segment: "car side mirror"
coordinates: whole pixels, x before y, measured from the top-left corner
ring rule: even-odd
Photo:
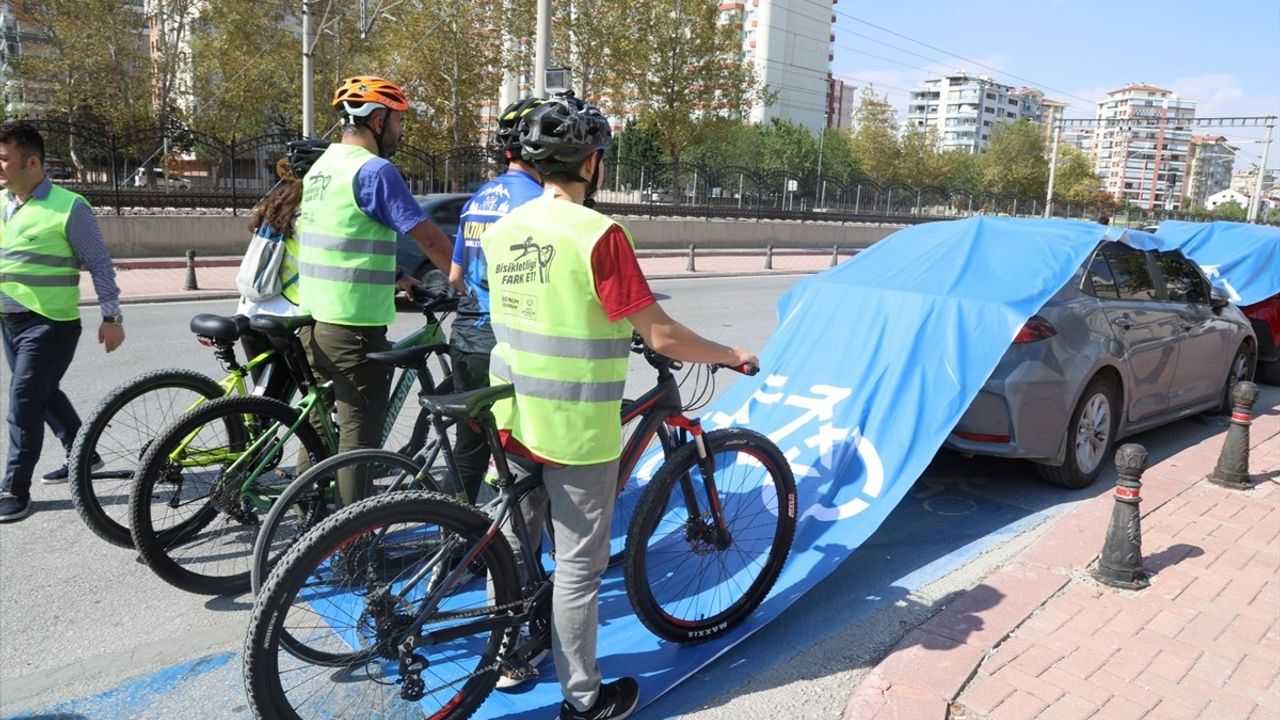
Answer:
[[[1226,291],[1222,288],[1215,285],[1211,287],[1210,296],[1210,305],[1215,311],[1225,307],[1229,304],[1230,299]]]

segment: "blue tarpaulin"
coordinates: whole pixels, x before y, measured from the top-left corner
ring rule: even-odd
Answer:
[[[1165,221],[1158,226],[1157,235],[1166,242],[1179,248],[1202,268],[1212,281],[1226,289],[1232,301],[1242,305],[1250,305],[1280,293],[1280,227],[1221,221],[1202,223],[1178,221]]]

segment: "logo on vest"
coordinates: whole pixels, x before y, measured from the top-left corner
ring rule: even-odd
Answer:
[[[555,255],[555,247],[550,245],[543,246],[534,242],[530,236],[523,243],[512,245],[509,250],[520,253],[510,262],[495,263],[493,274],[499,276],[502,285],[521,285],[536,282],[544,285],[548,279],[550,267]]]
[[[313,172],[308,173],[304,181],[303,202],[314,202],[322,200],[333,177],[322,172]]]

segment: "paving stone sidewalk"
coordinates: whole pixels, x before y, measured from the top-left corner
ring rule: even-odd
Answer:
[[[846,706],[845,720],[1019,720],[1023,719],[1280,720],[1280,408],[1260,407],[1250,429],[1250,469],[1258,483],[1248,491],[1226,489],[1203,480],[1215,465],[1225,437],[1220,433],[1149,468],[1142,478],[1142,550],[1152,586],[1142,591],[1117,590],[1095,582],[1087,572],[1101,548],[1115,499],[1110,492],[1080,504],[1011,562],[909,634],[861,683]]]
[[[198,258],[195,275],[197,290],[185,290],[187,274],[184,258],[121,260],[115,262],[117,283],[124,303],[177,301],[236,297],[235,280],[240,258],[236,257]],[[765,268],[765,252],[761,250],[726,251],[700,251],[694,257],[694,270],[689,271],[687,251],[642,251],[638,253],[642,269],[651,280],[682,277],[716,277],[730,275],[784,275],[819,272],[831,266],[832,253],[809,251],[778,251],[773,254],[770,270]],[[81,273],[81,305],[96,305],[96,294],[89,273]],[[847,249],[840,252],[839,260],[847,260],[855,251]]]

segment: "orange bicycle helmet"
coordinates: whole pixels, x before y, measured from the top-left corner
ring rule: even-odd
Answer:
[[[372,76],[355,76],[344,80],[335,91],[332,106],[341,109],[348,115],[355,117],[365,117],[378,108],[386,108],[393,111],[406,111],[408,107],[407,99],[399,86],[383,78]]]

